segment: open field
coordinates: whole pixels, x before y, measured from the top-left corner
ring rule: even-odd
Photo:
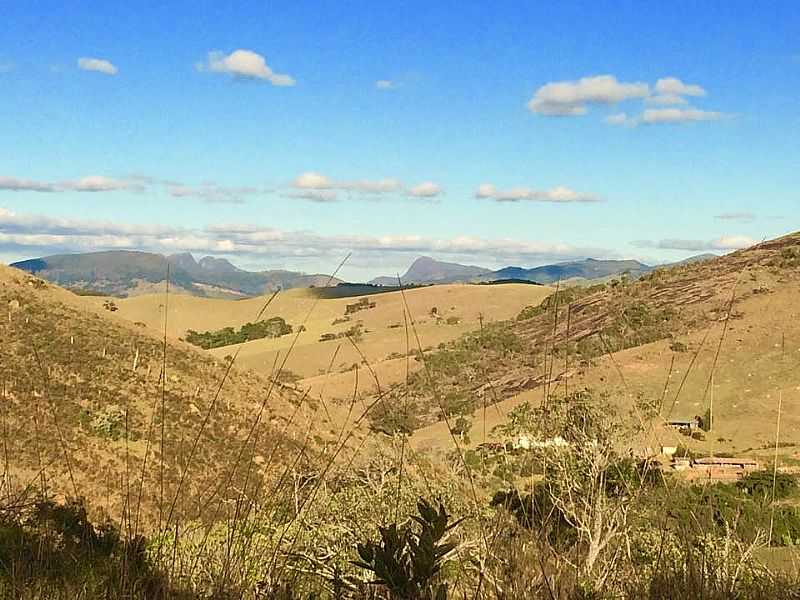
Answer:
[[[352,392],[352,374],[340,374],[362,360],[359,350],[386,385],[397,382],[405,370],[405,360],[397,358],[418,347],[409,321],[410,341],[406,341],[405,302],[423,348],[432,348],[480,327],[481,320],[486,323],[513,318],[526,306],[538,304],[552,292],[552,288],[520,284],[489,286],[453,284],[412,289],[404,292],[390,292],[368,296],[374,307],[346,315],[347,306],[358,302],[359,298],[317,299],[313,290],[297,289],[279,293],[264,312],[264,318],[280,316],[297,330],[303,324],[306,329],[296,339],[293,334],[274,339],[256,340],[242,344],[237,361],[238,366],[264,374],[270,374],[277,360],[281,361],[290,347],[295,344],[285,368],[317,386],[330,367],[329,393],[338,396]],[[201,331],[240,326],[255,319],[268,299],[263,297],[236,301],[199,298],[186,295],[169,297],[167,332],[171,338],[183,337],[189,329]],[[115,314],[130,321],[144,324],[150,331],[161,332],[164,326],[165,295],[145,295],[114,301],[119,309]],[[358,350],[345,337],[320,343],[320,336],[327,333],[341,334],[357,323],[361,324],[364,332],[357,344]],[[211,354],[221,358],[236,351],[236,345],[211,350]],[[87,296],[86,302],[100,307],[107,299]],[[369,386],[371,379],[362,374],[362,383]]]

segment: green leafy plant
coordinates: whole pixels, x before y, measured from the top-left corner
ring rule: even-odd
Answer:
[[[412,516],[411,521],[403,525],[394,524],[379,528],[380,540],[359,544],[357,549],[360,559],[352,563],[375,574],[372,584],[384,588],[393,600],[446,600],[448,593],[447,585],[441,582],[440,574],[447,557],[456,548],[454,543],[445,541],[446,535],[462,521],[450,522],[450,517],[442,503],[437,509],[425,499],[420,499],[417,504],[418,516]],[[419,527],[412,527],[413,522]]]

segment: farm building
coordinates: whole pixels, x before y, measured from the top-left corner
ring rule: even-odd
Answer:
[[[667,426],[671,428],[682,432],[686,432],[690,434],[694,431],[701,429],[701,419],[696,416],[689,420],[671,420],[667,421]]]

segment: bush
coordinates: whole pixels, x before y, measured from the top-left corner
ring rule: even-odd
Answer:
[[[798,489],[798,483],[797,478],[793,475],[786,473],[779,472],[775,473],[771,470],[760,470],[762,471],[752,472],[748,474],[736,484],[738,488],[753,498],[763,501],[771,501],[773,496],[773,485],[774,487],[774,499],[779,500],[788,498],[796,494]]]
[[[245,323],[238,331],[231,327],[227,327],[216,331],[208,331],[200,333],[193,330],[189,330],[185,339],[190,343],[205,349],[209,349],[227,346],[265,338],[275,338],[292,333],[293,329],[291,325],[287,324],[283,318],[279,317],[272,318],[254,323]]]
[[[2,511],[0,518],[0,597],[59,598],[152,598],[165,597],[165,585],[148,561],[144,538],[138,537],[124,541],[117,528],[109,523],[95,525],[90,521],[82,501],[70,500],[62,504],[49,500],[38,500],[30,508]]]
[[[391,402],[381,401],[371,408],[369,415],[370,425],[371,430],[382,432],[388,435],[403,434],[411,434],[419,425],[416,409],[414,403],[405,403],[401,404]]]
[[[114,404],[106,407],[101,411],[95,414],[89,422],[89,425],[96,435],[114,440],[119,439],[123,432],[125,417],[125,411],[118,405]]]
[[[410,523],[400,526],[393,524],[379,529],[380,540],[357,545],[359,560],[352,563],[374,574],[373,584],[386,590],[392,599],[437,600],[447,600],[447,585],[439,581],[439,575],[448,556],[455,548],[455,544],[444,541],[447,534],[461,522],[450,523],[450,516],[441,503],[437,511],[427,500],[420,499],[418,505],[418,515],[411,518],[419,527],[414,529]]]

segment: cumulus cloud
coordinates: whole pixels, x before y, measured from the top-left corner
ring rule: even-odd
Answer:
[[[640,114],[633,116],[626,113],[615,113],[605,117],[604,121],[610,125],[634,127],[641,124],[662,124],[720,120],[725,116],[722,112],[702,110],[688,105],[687,97],[699,98],[708,95],[701,85],[687,83],[676,77],[664,77],[657,80],[654,87],[642,82],[622,82],[612,75],[599,75],[568,81],[551,82],[540,87],[528,103],[529,110],[543,116],[579,116],[587,114],[590,105],[614,105],[627,100],[641,100],[648,106],[659,106],[665,108],[645,108]]]
[[[144,182],[135,178],[116,179],[97,175],[92,175],[73,180],[58,182],[42,182],[12,177],[0,176],[0,190],[15,191],[56,192],[72,191],[85,192],[107,192],[124,190],[135,191],[142,191],[147,187]]]
[[[98,175],[91,175],[72,180],[53,182],[44,182],[0,175],[0,191],[21,191],[61,193],[66,192],[80,192],[93,193],[126,191],[139,193],[151,190],[162,190],[172,198],[195,198],[211,203],[242,203],[246,198],[267,193],[269,189],[250,186],[226,186],[211,182],[204,182],[198,185],[188,185],[176,181],[139,174],[134,174],[116,178]]]
[[[396,85],[394,81],[390,80],[379,80],[375,82],[375,87],[380,90],[388,90],[395,89]]]
[[[633,244],[639,247],[678,250],[698,252],[703,251],[728,251],[746,248],[759,243],[751,237],[739,235],[726,235],[715,239],[707,240],[665,239],[657,241],[638,241]]]
[[[254,187],[246,186],[224,186],[211,182],[205,182],[197,186],[178,184],[174,184],[168,185],[167,190],[170,196],[177,198],[197,198],[209,203],[242,204],[246,197],[265,193],[266,190]]]
[[[63,182],[60,187],[66,190],[72,190],[84,192],[108,192],[125,190],[134,191],[143,191],[144,185],[139,182],[130,180],[109,178],[109,177],[94,175],[96,176],[86,176],[74,181]]]
[[[690,108],[674,108],[652,109],[646,109],[639,118],[639,122],[643,124],[682,123],[704,121],[715,121],[723,118],[724,114],[714,111],[707,111],[689,107]]]
[[[754,221],[756,219],[756,215],[750,212],[731,212],[729,213],[724,213],[716,215],[715,214],[715,218],[719,220],[731,221],[748,222]]]
[[[588,104],[604,104],[609,105],[633,98],[646,98],[650,93],[649,87],[646,83],[636,82],[629,83],[619,82],[613,75],[601,75],[597,76],[586,77],[573,81],[552,82],[540,87],[528,103],[529,111],[548,116],[574,116],[586,114]]]
[[[304,189],[332,189],[334,186],[333,182],[327,177],[315,172],[305,172],[295,178],[293,185],[294,187]]]
[[[77,64],[79,69],[89,71],[97,72],[108,75],[116,75],[118,71],[117,67],[107,60],[103,59],[86,57],[78,58]]]
[[[683,97],[679,95],[669,94],[658,94],[646,98],[645,103],[657,105],[683,105],[688,104],[688,101]]]
[[[420,198],[431,198],[439,196],[443,191],[440,185],[430,181],[426,181],[411,187],[407,190],[407,195]]]
[[[685,108],[671,108],[647,109],[637,116],[630,116],[624,113],[611,115],[605,118],[605,122],[611,125],[633,127],[640,125],[677,124],[705,121],[714,121],[726,118],[724,114],[719,112],[699,110],[691,107]]]
[[[286,197],[313,201],[322,203],[335,201],[338,199],[338,195],[336,191],[331,189],[299,189],[295,190],[289,191],[284,194]]]
[[[416,235],[324,235],[307,231],[289,231],[250,224],[218,224],[196,229],[156,225],[131,225],[118,223],[46,217],[41,215],[19,214],[0,208],[0,249],[22,255],[107,249],[135,249],[168,253],[182,251],[214,253],[263,261],[311,259],[316,266],[332,254],[343,255],[352,252],[357,256],[369,258],[369,262],[397,255],[404,261],[422,253],[442,255],[455,259],[472,256],[490,257],[505,263],[531,264],[590,256],[610,256],[609,251],[598,248],[583,248],[561,243],[501,238],[488,239],[466,236],[447,238],[432,238]]]
[[[12,177],[4,176],[0,176],[0,191],[25,191],[48,192],[54,192],[56,189],[53,184],[40,182]]]
[[[399,193],[403,190],[403,184],[397,179],[389,178],[370,180],[335,180],[316,172],[305,172],[295,178],[291,185],[293,189],[283,194],[287,197],[306,199],[317,201],[333,201],[338,198],[337,191],[348,193],[354,193],[359,195],[376,196]],[[317,192],[328,192],[323,194]],[[430,182],[426,183],[436,185]]]
[[[505,190],[499,190],[493,184],[485,183],[479,186],[475,194],[476,198],[494,200],[500,202],[534,201],[556,203],[591,203],[601,201],[597,196],[575,191],[567,187],[559,186],[546,190],[538,190],[526,187],[518,187]]]
[[[221,52],[213,51],[208,53],[207,63],[198,63],[198,69],[227,74],[240,79],[259,80],[267,81],[275,86],[293,86],[296,82],[292,77],[286,74],[275,73],[267,64],[263,56],[250,50],[238,49],[227,55]]]
[[[687,84],[675,77],[666,77],[658,80],[654,88],[658,94],[666,96],[693,96],[697,97],[706,95],[705,89],[698,85],[694,84]]]

